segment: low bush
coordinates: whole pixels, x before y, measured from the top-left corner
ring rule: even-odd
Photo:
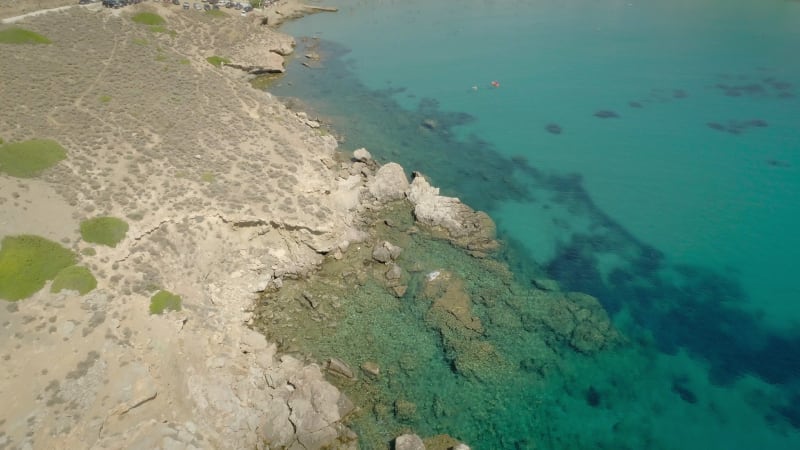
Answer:
[[[222,57],[214,55],[207,58],[206,59],[208,62],[216,67],[220,67],[224,64],[230,64],[231,61],[227,58]]]
[[[87,242],[95,243],[105,245],[111,247],[115,247],[125,236],[129,228],[128,224],[124,220],[113,217],[99,217],[83,221],[80,225],[80,230],[82,238]]]
[[[164,25],[166,22],[164,18],[159,15],[155,13],[147,12],[142,12],[135,14],[132,18],[132,20],[137,23],[154,26],[160,25]]]
[[[34,139],[21,142],[0,145],[0,171],[12,176],[23,178],[30,178],[38,175],[47,168],[51,167],[60,161],[66,158],[66,151],[56,142],[52,140],[40,139]]]
[[[151,301],[149,309],[150,314],[162,314],[165,310],[174,311],[181,311],[181,297],[165,290],[161,290],[151,297]]]
[[[50,44],[51,42],[48,38],[32,31],[17,27],[13,27],[5,30],[0,30],[0,43],[9,44]]]
[[[0,245],[0,298],[15,301],[29,297],[41,289],[47,280],[53,279],[62,269],[74,265],[76,261],[74,253],[57,243],[41,237],[32,235],[5,236]]]
[[[86,267],[76,266],[71,266],[63,269],[57,274],[51,286],[51,292],[57,293],[63,290],[71,290],[76,291],[83,296],[97,287],[97,282],[95,278]]]

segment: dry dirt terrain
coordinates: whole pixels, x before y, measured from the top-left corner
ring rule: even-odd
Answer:
[[[74,251],[97,279],[97,288],[84,296],[70,290],[52,294],[47,286],[30,298],[15,302],[0,301],[0,399],[0,449],[22,448],[353,448],[356,437],[341,423],[354,406],[327,381],[318,365],[276,354],[276,347],[246,326],[256,292],[281,286],[283,278],[301,276],[314,268],[331,249],[344,249],[361,236],[353,225],[360,186],[342,181],[349,173],[352,163],[337,161],[336,141],[305,116],[288,110],[268,94],[252,89],[238,69],[212,66],[205,58],[212,56],[259,58],[247,49],[260,48],[272,65],[276,54],[291,51],[292,39],[261,25],[257,17],[215,16],[150,2],[115,11],[93,5],[28,17],[14,24],[47,36],[51,45],[0,45],[0,135],[6,143],[37,139],[53,139],[66,149],[67,158],[36,178],[17,178],[0,172],[0,238],[22,234],[40,235]],[[99,216],[122,217],[131,228],[115,248],[84,242],[79,232],[80,221]],[[150,315],[150,297],[161,288],[182,296],[182,311]],[[4,1],[0,13],[6,18],[65,1]],[[155,11],[167,21],[161,28],[132,22],[133,13]]]

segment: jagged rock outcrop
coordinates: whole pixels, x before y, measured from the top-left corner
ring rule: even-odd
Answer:
[[[370,153],[364,148],[359,148],[353,152],[353,159],[356,161],[365,163],[372,160],[372,157]]]
[[[261,439],[257,448],[265,450],[277,448],[296,449],[328,448],[353,449],[357,447],[357,438],[354,433],[341,424],[341,420],[354,410],[354,406],[350,400],[335,387],[326,381],[319,367],[315,365],[303,366],[303,363],[289,356],[282,356],[280,365],[273,370],[268,370],[264,375],[267,382],[274,389],[271,398],[264,407],[264,417],[256,430]]]
[[[434,233],[439,232],[457,244],[467,249],[482,252],[495,250],[498,246],[495,236],[495,226],[493,221],[486,213],[474,210],[464,204],[457,198],[439,195],[439,188],[431,186],[425,178],[416,172],[408,192],[408,198],[414,206],[414,214],[417,221],[422,224],[431,228]]]

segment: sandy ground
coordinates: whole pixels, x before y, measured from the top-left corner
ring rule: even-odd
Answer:
[[[314,268],[331,249],[343,247],[360,235],[353,225],[356,187],[339,181],[351,163],[337,160],[336,140],[303,115],[290,111],[268,94],[251,89],[238,69],[212,67],[204,58],[215,55],[232,57],[252,47],[285,52],[292,49],[292,39],[261,25],[258,17],[217,17],[150,2],[114,11],[94,5],[23,18],[15,24],[45,35],[53,41],[52,45],[0,47],[0,135],[7,143],[34,138],[54,138],[67,150],[68,158],[36,179],[18,179],[0,173],[0,237],[23,233],[39,234],[73,249],[98,280],[98,289],[82,297],[73,292],[50,293],[47,286],[31,298],[16,302],[0,301],[0,399],[0,448],[354,448],[355,437],[342,422],[354,406],[327,381],[318,365],[275,354],[275,347],[247,327],[258,291],[279,286],[284,278],[302,276]],[[114,248],[86,244],[78,234],[80,220],[103,215],[122,217],[131,225],[125,239]],[[159,288],[181,295],[184,310],[156,317],[148,314],[149,298]],[[8,18],[65,1],[3,1],[0,14]],[[130,21],[132,12],[152,10],[167,18],[166,33]],[[296,14],[302,8],[287,3],[283,18]]]

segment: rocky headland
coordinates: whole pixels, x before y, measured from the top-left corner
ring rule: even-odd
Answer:
[[[509,362],[485,340],[485,330],[462,276],[451,270],[424,271],[424,286],[415,286],[410,275],[424,270],[400,258],[408,240],[420,235],[450,244],[489,267],[499,280],[511,276],[488,257],[499,246],[490,217],[442,194],[423,176],[391,163],[379,165],[364,148],[347,155],[338,152],[336,139],[317,121],[246,83],[251,74],[279,73],[295,42],[270,27],[282,20],[317,10],[289,0],[256,15],[211,14],[149,1],[114,11],[95,4],[30,15],[0,26],[0,32],[16,26],[45,37],[50,43],[0,44],[0,152],[12,152],[11,143],[56,142],[65,155],[50,166],[22,175],[0,162],[0,236],[5,247],[21,236],[36,236],[62,248],[97,281],[87,292],[57,289],[49,276],[30,296],[0,300],[0,353],[4,369],[0,377],[0,448],[254,448],[273,449],[358,448],[360,438],[348,428],[349,419],[367,409],[402,419],[414,414],[415,405],[401,398],[370,397],[370,382],[389,372],[370,360],[353,366],[338,358],[317,359],[292,341],[314,329],[336,328],[349,288],[373,281],[395,299],[410,295],[427,306],[425,320],[438,331],[454,368],[465,376],[489,379]],[[620,340],[594,298],[562,293],[549,284],[542,312],[523,326],[548,330],[558,343],[589,354]],[[93,241],[84,233],[87,222],[108,217],[125,223],[125,232],[114,242]],[[423,440],[409,433],[398,438],[394,448],[468,448],[446,434]],[[153,307],[161,291],[179,297],[177,307]],[[340,380],[361,385],[364,395],[353,399],[342,391]],[[0,11],[6,17],[30,11],[27,4],[12,2]],[[18,265],[0,258],[0,281],[4,275]],[[50,1],[39,7],[59,7],[66,2]],[[403,371],[417,363],[402,360]],[[547,358],[536,363],[540,372]]]

